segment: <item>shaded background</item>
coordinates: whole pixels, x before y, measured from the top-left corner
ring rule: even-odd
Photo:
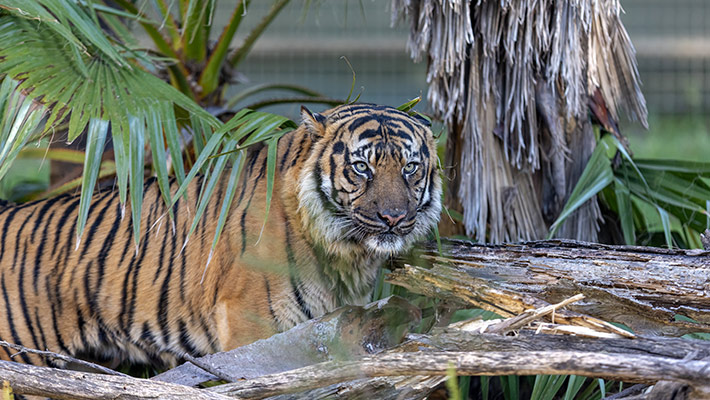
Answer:
[[[355,96],[361,92],[360,100],[397,106],[421,94],[424,100],[419,109],[426,109],[426,64],[412,62],[406,50],[408,30],[404,23],[391,27],[390,1],[378,0],[301,1],[293,0],[282,12],[259,41],[239,71],[247,81],[232,88],[233,94],[254,85],[266,83],[288,83],[302,85],[337,99],[346,99],[352,83],[352,72],[341,56],[347,57],[356,72]],[[635,156],[699,160],[707,160],[710,146],[710,2],[705,0],[621,0],[626,13],[622,18],[637,50],[638,65],[649,110],[649,130],[645,131],[640,125],[621,119],[622,132],[628,136]],[[264,0],[251,3],[241,32],[248,32],[247,27],[255,26],[273,3]],[[266,108],[296,119],[299,104]],[[240,102],[238,106],[247,106],[257,100],[282,97],[286,93],[271,92]],[[230,16],[217,11],[217,22]],[[326,108],[321,105],[311,105],[314,110]],[[237,44],[244,38],[237,35]]]

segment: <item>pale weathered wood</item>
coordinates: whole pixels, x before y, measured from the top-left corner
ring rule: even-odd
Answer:
[[[86,368],[100,373],[112,375],[128,377],[128,375],[97,364],[58,353],[28,348],[24,346],[15,344],[0,339],[0,346],[10,348],[18,352],[10,356],[13,358],[17,355],[24,353],[28,353],[35,354],[48,359],[58,360],[65,363],[72,364],[78,367]]]
[[[270,397],[267,400],[335,400],[339,399],[348,400],[369,400],[373,399],[382,400],[415,400],[424,399],[441,384],[446,380],[447,376],[397,376],[391,377],[385,376],[383,377],[367,378],[336,384],[321,388],[298,393],[292,393]]]
[[[621,355],[568,351],[532,351],[528,352],[431,352],[388,354],[365,357],[359,361],[327,362],[282,373],[264,376],[247,381],[227,384],[207,389],[213,392],[249,398],[263,398],[275,395],[311,389],[339,382],[369,377],[405,375],[444,375],[453,366],[459,375],[516,375],[565,374],[618,379],[634,382],[654,382],[660,380],[671,380],[689,385],[693,390],[691,398],[700,399],[710,397],[710,361],[682,360],[665,357],[625,354]]]
[[[180,385],[120,376],[90,373],[35,366],[6,361],[0,361],[0,381],[8,381],[16,394],[22,394],[49,397],[57,399],[88,399],[103,400],[121,399],[130,400],[155,399],[175,400],[194,399],[214,400],[228,399],[228,397],[215,393]]]
[[[591,353],[607,353],[621,356],[625,354],[663,357],[681,360],[686,359],[701,360],[710,358],[710,343],[704,340],[656,337],[638,337],[634,339],[620,338],[616,339],[602,338],[589,338],[566,335],[556,335],[538,334],[530,330],[522,330],[514,336],[505,336],[487,333],[480,334],[448,329],[440,329],[429,334],[408,334],[408,341],[399,346],[402,350],[412,352],[427,348],[439,351],[451,351],[458,352],[469,351],[480,352],[484,351],[501,352],[559,351],[564,350]]]
[[[433,263],[431,270],[414,266],[394,271],[388,278],[389,282],[407,287],[413,291],[494,311],[506,318],[540,306],[540,301],[555,303],[579,293],[584,294],[585,300],[570,305],[568,309],[604,320],[618,322],[631,327],[636,333],[679,335],[691,332],[710,332],[710,252],[699,250],[675,250],[630,246],[615,246],[556,240],[512,245],[480,245],[459,241],[449,241],[444,244],[442,257],[432,247],[416,261],[408,263],[421,265]],[[695,319],[698,323],[674,321],[676,313]]]
[[[361,356],[375,353],[397,345],[411,329],[419,323],[421,315],[419,309],[396,295],[362,306],[348,306],[342,307],[329,314],[307,321],[277,335],[225,352],[205,356],[195,360],[201,364],[199,368],[187,363],[167,371],[151,379],[155,380],[192,386],[210,380],[220,380],[212,374],[226,381],[254,378],[263,375],[281,372],[330,360],[353,360]]]

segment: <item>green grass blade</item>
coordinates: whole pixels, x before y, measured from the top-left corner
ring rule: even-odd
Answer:
[[[42,6],[40,2],[33,0],[3,0],[3,8],[18,17],[38,21],[57,34],[64,39],[66,43],[79,48],[83,53],[87,49],[80,40],[74,35],[69,27],[62,24],[46,9]]]
[[[635,229],[633,221],[633,209],[631,201],[631,195],[628,187],[616,177],[614,184],[614,191],[616,199],[617,212],[619,217],[622,230],[625,242],[628,245],[633,245],[636,243],[635,234]]]
[[[211,199],[215,189],[221,178],[221,174],[229,158],[230,157],[218,157],[213,169],[205,178],[207,183],[200,195],[198,205],[194,219],[187,236],[189,236],[193,233],[200,221],[208,204]],[[228,140],[224,146],[224,150],[230,151],[236,147],[237,142],[233,140]]]
[[[419,96],[397,107],[398,110],[408,113],[411,110],[421,101],[421,97]]]
[[[179,185],[182,184],[185,176],[185,172],[183,164],[182,148],[180,144],[181,134],[177,126],[175,114],[172,105],[167,102],[163,102],[161,108],[161,115],[164,132],[171,158],[174,174]]]
[[[267,186],[265,212],[261,230],[258,241],[260,240],[265,228],[269,214],[274,184],[278,147],[278,135],[269,140],[267,144],[268,145],[267,154],[267,175],[266,179]]]
[[[107,136],[109,123],[107,121],[96,118],[91,118],[88,126],[86,150],[79,207],[76,235],[77,235],[76,248],[78,249],[80,239],[87,221],[89,211],[94,188],[99,172],[106,136]]]
[[[4,177],[17,156],[34,132],[41,131],[43,127],[42,123],[45,109],[37,104],[35,104],[31,98],[22,96],[19,92],[12,92],[14,83],[10,82],[10,84],[5,86],[2,95],[9,95],[9,101],[2,104],[0,106],[4,106],[0,111],[2,115],[2,119],[0,123],[0,180]],[[5,81],[10,81],[7,77]]]
[[[490,381],[490,377],[488,376],[482,376],[480,377],[481,389],[481,396],[482,400],[488,400],[489,396]]]
[[[178,43],[180,40],[180,34],[178,26],[175,20],[172,15],[168,6],[164,0],[156,0],[160,14],[160,18],[161,22],[160,26],[164,26],[172,43]]]
[[[203,150],[198,157],[183,183],[174,195],[172,199],[177,199],[183,195],[187,189],[190,181],[198,174],[205,163],[222,142],[224,135],[215,133],[206,144]]]
[[[64,21],[63,25],[68,26],[67,22],[71,24],[76,30],[98,50],[105,54],[109,60],[113,61],[117,65],[128,68],[128,64],[109,41],[108,37],[94,21],[88,13],[88,9],[80,6],[76,3],[62,0],[42,0],[42,4],[48,9],[59,19]],[[23,0],[27,2],[33,0]]]
[[[130,160],[130,168],[129,177],[132,221],[133,227],[133,233],[137,252],[140,239],[140,235],[141,213],[143,196],[144,180],[144,168],[145,146],[144,142],[145,134],[145,124],[143,118],[138,118],[134,117],[129,119],[129,130],[130,150],[129,154]]]
[[[447,369],[447,374],[446,372],[447,379],[445,383],[449,396],[449,400],[463,400],[464,398],[460,389],[458,382],[458,377],[456,373],[456,369],[452,362]]]
[[[566,375],[555,375],[551,376],[544,388],[541,399],[547,400],[551,400],[555,399],[557,394],[565,381],[567,377]]]
[[[206,266],[209,265],[218,241],[225,224],[232,202],[236,192],[239,177],[243,168],[245,159],[243,152],[238,152],[236,156],[233,159],[232,168],[227,186],[225,190],[225,195],[220,212],[215,234],[207,261]],[[202,278],[204,280],[204,273]]]
[[[594,196],[611,183],[615,177],[611,167],[611,163],[606,153],[612,149],[616,144],[610,140],[605,138],[611,137],[613,135],[606,135],[598,143],[577,183],[556,221],[552,224],[548,238],[552,237],[561,223],[583,204]]]
[[[160,191],[172,219],[172,214],[171,199],[169,187],[169,178],[168,174],[167,159],[163,137],[163,122],[165,117],[159,108],[151,112],[146,112],[147,132],[151,150],[153,163],[153,168],[156,174]]]
[[[190,0],[186,14],[183,17],[183,24],[184,30],[181,38],[183,47],[183,51],[187,60],[202,62],[206,57],[206,40],[204,28],[206,24],[206,16],[208,15],[209,1],[201,0]]]
[[[670,219],[667,211],[659,206],[655,206],[659,214],[663,228],[664,235],[666,242],[666,246],[669,248],[673,248],[673,240],[671,232],[671,228]]]
[[[117,91],[119,85],[112,69],[108,71],[111,87],[107,88],[107,95],[105,96],[106,106],[110,119],[114,153],[114,158],[116,163],[117,177],[117,183],[120,202],[125,206],[127,199],[128,176],[130,169],[130,134],[128,108],[124,103],[122,98]]]
[[[541,395],[544,387],[550,379],[550,375],[536,375],[533,387],[530,398],[532,400],[540,400],[542,399]]]
[[[678,160],[648,159],[636,159],[635,162],[639,169],[652,170],[667,172],[688,173],[710,175],[710,163],[706,162],[698,162]]]
[[[604,379],[598,378],[597,381],[601,395],[602,398],[606,397],[606,387]]]
[[[202,96],[212,93],[217,88],[221,69],[224,65],[228,53],[229,47],[240,24],[244,15],[245,6],[249,4],[249,0],[240,0],[239,4],[234,10],[231,17],[221,34],[214,47],[214,49],[208,60],[206,65],[201,74],[198,81],[202,88]],[[227,106],[228,109],[232,107]]]
[[[581,376],[571,375],[569,378],[567,388],[563,400],[574,400],[585,382],[586,378]]]

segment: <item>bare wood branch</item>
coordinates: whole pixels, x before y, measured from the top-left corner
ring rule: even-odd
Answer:
[[[52,352],[28,348],[24,346],[15,344],[0,340],[0,346],[10,348],[19,352],[16,354],[25,353],[30,353],[39,355],[46,358],[58,360],[82,366],[98,372],[111,375],[128,377],[128,375],[122,373],[100,365],[79,359],[65,355]]]
[[[200,368],[205,371],[213,375],[218,378],[228,382],[232,382],[233,380],[231,377],[224,373],[218,368],[213,367],[208,361],[204,361],[199,358],[194,357],[188,354],[184,354],[182,357],[187,361],[195,366]]]
[[[408,334],[408,341],[398,347],[403,351],[417,351],[423,348],[428,348],[438,351],[478,351],[501,352],[558,351],[565,350],[592,353],[606,353],[620,355],[644,355],[671,358],[675,358],[679,360],[702,360],[710,357],[710,348],[707,341],[702,340],[656,337],[638,337],[634,339],[616,338],[593,338],[558,335],[537,334],[530,330],[521,330],[514,336],[506,336],[486,333],[480,334],[474,334],[458,330],[450,330],[446,329],[429,334]]]
[[[225,400],[229,398],[217,393],[204,391],[181,385],[120,376],[81,372],[29,365],[6,361],[0,361],[0,381],[9,381],[14,393],[21,394],[49,397],[57,399],[82,399],[109,400],[120,399],[131,400],[150,399],[181,400],[187,399],[210,400]]]
[[[517,245],[480,245],[452,240],[443,245],[443,256],[438,255],[433,245],[423,256],[422,264],[433,263],[432,269],[408,267],[394,271],[388,278],[389,282],[407,287],[413,291],[493,311],[504,317],[511,317],[527,310],[546,305],[539,302],[555,303],[578,293],[585,294],[585,299],[567,307],[570,311],[625,324],[638,333],[677,335],[693,332],[710,332],[710,299],[707,278],[710,274],[710,252],[699,250],[675,250],[630,246],[614,246],[559,240],[533,242]],[[570,314],[557,313],[558,322],[595,328],[591,320]],[[675,320],[676,313],[699,321],[695,323]]]
[[[505,317],[514,317],[532,309],[549,307],[551,305],[545,301],[529,295],[498,287],[498,283],[490,282],[482,279],[472,278],[468,272],[446,266],[438,265],[430,269],[405,264],[403,268],[398,269],[389,274],[386,279],[390,283],[405,287],[414,292],[466,305],[494,312]],[[567,310],[558,310],[555,316],[555,321],[571,325],[577,325],[633,338],[632,334],[600,319]]]
[[[497,324],[488,327],[486,332],[493,333],[504,334],[524,326],[542,317],[553,313],[557,310],[567,305],[583,299],[585,295],[581,294],[578,294],[570,298],[566,299],[561,302],[531,310],[527,310],[515,317],[503,321]]]
[[[447,376],[397,376],[393,377],[378,377],[345,382],[321,388],[298,393],[292,393],[270,397],[268,400],[296,400],[300,399],[309,400],[366,399],[389,400],[413,400],[424,399],[442,383],[446,380]]]
[[[686,383],[694,389],[693,397],[699,399],[710,395],[710,363],[706,361],[691,361],[652,356],[627,354],[621,355],[568,351],[534,351],[530,352],[443,352],[388,354],[363,358],[359,361],[327,362],[282,373],[264,376],[243,382],[237,382],[207,389],[216,393],[252,398],[262,398],[274,395],[312,389],[335,383],[367,377],[407,375],[445,375],[450,367],[454,365],[459,375],[515,375],[564,374],[611,378],[634,382],[651,382],[661,380],[670,380]]]

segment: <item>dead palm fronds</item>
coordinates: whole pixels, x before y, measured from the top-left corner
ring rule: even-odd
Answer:
[[[479,240],[493,242],[527,240],[542,237],[558,214],[580,175],[594,147],[595,140],[590,120],[590,109],[606,129],[615,128],[619,109],[646,125],[647,113],[635,61],[635,51],[619,17],[621,7],[618,0],[504,0],[471,2],[463,0],[392,0],[393,20],[407,18],[411,25],[409,51],[415,60],[428,59],[429,102],[434,114],[449,126],[448,163],[457,171],[446,201],[449,206],[462,209],[465,232]],[[558,236],[587,240],[596,240],[599,207],[593,198],[557,231]]]

